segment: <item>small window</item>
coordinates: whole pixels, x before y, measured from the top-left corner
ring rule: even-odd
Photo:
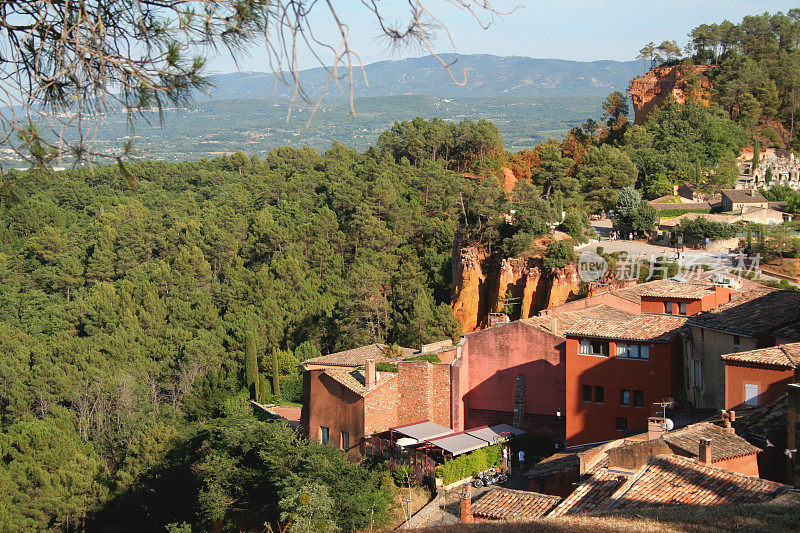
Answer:
[[[630,406],[631,404],[631,391],[626,389],[621,389],[620,394],[620,404],[624,406]]]
[[[744,384],[745,392],[745,404],[751,406],[758,406],[759,404],[758,398],[759,394],[759,386],[756,384]]]
[[[580,353],[586,355],[593,355],[608,356],[609,352],[608,347],[608,342],[596,341],[585,339],[581,340]]]
[[[644,396],[643,391],[639,390],[635,390],[633,396],[634,406],[637,407],[643,407],[644,403]]]
[[[704,343],[705,341],[705,331],[704,329],[700,329],[701,341],[701,343]]]
[[[591,385],[583,385],[582,388],[582,400],[585,402],[591,402],[592,400],[592,389]]]
[[[627,418],[623,417],[617,417],[616,420],[616,430],[619,431],[623,431],[627,429]]]
[[[617,357],[639,359],[649,359],[649,346],[643,345],[617,343]]]
[[[685,316],[687,313],[687,304],[683,302],[682,302],[680,303],[679,304],[679,314]]]
[[[602,386],[595,386],[595,402],[598,403],[604,403],[604,387]]]
[[[322,427],[321,425],[320,429],[321,437],[321,443],[324,444],[328,444],[329,442],[329,428],[327,427]]]
[[[733,338],[734,350],[738,350],[740,347],[740,336],[738,335],[734,335]]]
[[[664,303],[665,309],[665,313],[668,314],[673,314],[673,303],[671,302],[666,302]]]
[[[341,445],[343,450],[349,450],[350,446],[350,439],[349,432],[345,431],[341,431]]]

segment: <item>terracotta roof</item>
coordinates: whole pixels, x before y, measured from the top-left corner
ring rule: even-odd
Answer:
[[[566,448],[564,452],[554,454],[535,464],[525,475],[529,478],[544,476],[570,468],[580,468],[581,459],[584,458],[584,467],[586,471],[579,474],[592,474],[602,467],[608,465],[608,457],[603,450],[596,452],[600,448],[608,449],[624,444],[624,438],[617,441],[598,444],[594,443],[573,446]]]
[[[752,445],[740,436],[728,432],[723,428],[709,422],[701,422],[664,434],[661,438],[677,451],[696,457],[699,455],[699,443],[702,438],[711,439],[711,463],[758,453],[762,450]]]
[[[524,324],[544,330],[551,333],[557,330],[558,334],[562,334],[579,322],[587,318],[609,318],[617,320],[628,320],[634,318],[636,315],[602,304],[581,309],[566,311],[548,315],[528,318],[520,320]]]
[[[734,223],[742,220],[742,215],[727,214],[705,213],[689,212],[677,216],[658,221],[660,226],[670,227],[677,226],[685,219],[692,220],[700,218],[710,221],[719,222]]]
[[[712,287],[713,283],[699,279],[692,279],[687,282],[681,282],[668,280],[652,280],[647,282],[634,285],[613,290],[611,293],[626,300],[639,304],[641,303],[641,296],[646,295],[665,294],[670,296],[683,290],[680,285],[706,286]]]
[[[800,318],[800,291],[788,290],[778,290],[763,286],[756,289],[741,293],[734,293],[729,302],[709,311],[696,315],[690,319],[690,324],[731,334],[735,334],[753,337],[772,332],[787,325],[796,323]]]
[[[766,502],[790,491],[791,487],[759,478],[745,475],[702,464],[693,459],[672,455],[649,457],[647,464],[636,472],[626,476],[604,468],[579,486],[553,510],[549,516],[560,516],[566,514],[600,513],[625,509],[677,505],[695,505],[710,506],[723,504],[754,503]]]
[[[399,356],[388,351],[388,346],[384,344],[372,344],[334,353],[308,359],[302,363],[309,364],[356,367],[364,365],[368,359],[373,359],[377,362],[386,362],[411,356],[415,354],[415,350],[408,348],[400,347],[400,352]]]
[[[726,197],[731,200],[732,203],[761,203],[769,201],[757,190],[754,195],[751,190],[737,189],[728,189],[721,191],[722,196]]]
[[[567,335],[609,339],[613,339],[658,342],[668,342],[686,322],[686,317],[659,315],[639,315],[627,320],[622,321],[613,319],[591,318],[581,320],[565,332]]]
[[[709,209],[713,206],[708,202],[683,202],[681,203],[660,203],[650,204],[655,210],[680,209]]]
[[[783,394],[779,399],[767,405],[753,409],[749,412],[737,411],[737,418],[734,423],[737,433],[743,437],[754,440],[767,447],[770,440],[777,432],[785,436],[787,427],[788,394]]]
[[[725,354],[721,356],[723,360],[727,361],[738,362],[755,363],[778,366],[789,368],[793,368],[800,365],[800,343],[793,343],[778,346],[747,351]]]
[[[629,478],[627,482],[614,493],[604,510],[614,510],[673,505],[695,505],[710,506],[724,504],[757,503],[770,501],[778,496],[789,492],[791,487],[759,478],[732,472],[711,466],[704,465],[695,460],[676,456],[657,456],[650,458],[645,466]]]
[[[628,475],[604,469],[599,471],[577,486],[575,490],[560,503],[553,510],[548,516],[555,517],[570,514],[579,514],[600,512],[611,496],[626,482]]]
[[[778,338],[782,338],[787,339],[794,341],[800,341],[800,320],[796,322],[788,325],[777,330],[773,332],[773,335]]]
[[[498,487],[487,492],[472,505],[472,511],[474,515],[484,518],[500,520],[527,520],[541,517],[545,515],[561,501],[561,497],[527,491],[507,489]]]
[[[395,377],[398,374],[385,372],[378,372],[378,379],[376,385],[371,389],[365,388],[365,377],[363,372],[358,370],[340,369],[328,369],[322,372],[358,395],[365,396],[372,390],[381,386]]]
[[[701,299],[707,295],[715,293],[717,287],[712,283],[690,282],[685,282],[666,280],[660,280],[653,283],[648,283],[646,289],[640,293],[641,296],[650,297],[665,297],[683,299]]]
[[[550,475],[550,474],[572,468],[579,468],[580,460],[578,453],[557,453],[542,460],[531,468],[525,475],[530,478]]]

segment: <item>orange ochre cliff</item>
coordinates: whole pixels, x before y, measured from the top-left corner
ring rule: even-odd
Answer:
[[[578,295],[580,288],[580,281],[575,265],[569,265],[549,275],[543,275],[541,268],[541,259],[533,257],[517,257],[502,259],[498,264],[496,259],[487,256],[486,252],[474,246],[462,247],[456,238],[452,265],[453,271],[452,310],[459,320],[465,334],[487,326],[489,312],[502,312],[504,308],[511,307],[511,318],[526,318],[536,315],[539,310],[562,304]]]
[[[688,66],[678,65],[653,68],[644,75],[633,80],[629,90],[635,113],[635,124],[639,125],[644,123],[648,114],[653,108],[662,104],[669,96],[673,96],[677,102],[682,103],[689,99],[701,102],[708,106],[707,97],[711,84],[705,74],[713,66],[709,65],[694,65]]]

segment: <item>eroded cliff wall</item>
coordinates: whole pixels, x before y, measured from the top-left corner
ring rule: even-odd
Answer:
[[[635,115],[635,124],[643,124],[648,114],[653,108],[662,104],[669,96],[673,96],[677,102],[684,103],[688,98],[708,105],[707,97],[711,84],[705,75],[712,65],[701,65],[685,66],[679,65],[651,69],[644,75],[631,81],[630,93]]]
[[[460,320],[465,334],[487,326],[489,312],[501,312],[508,305],[513,308],[512,319],[526,318],[537,315],[540,310],[562,304],[579,296],[580,282],[575,264],[548,275],[543,274],[541,257],[517,257],[498,260],[473,246],[455,246],[453,258],[453,275],[452,308],[455,316]],[[508,295],[514,300],[505,300]]]

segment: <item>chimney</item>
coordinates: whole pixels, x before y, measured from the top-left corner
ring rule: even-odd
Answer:
[[[660,438],[664,433],[664,419],[660,417],[648,417],[648,432],[647,434],[648,440],[654,440]]]
[[[699,461],[704,464],[711,466],[712,460],[711,439],[701,438],[699,444]]]
[[[721,413],[724,424],[724,428],[727,432],[731,434],[736,434],[735,430],[733,426],[733,422],[735,422],[736,418],[735,411],[730,411],[722,410]]]
[[[472,485],[467,484],[460,494],[460,519],[461,523],[474,523],[474,517],[471,508]]]
[[[368,390],[374,387],[376,383],[376,373],[375,360],[371,358],[366,360],[365,377],[365,386]]]

